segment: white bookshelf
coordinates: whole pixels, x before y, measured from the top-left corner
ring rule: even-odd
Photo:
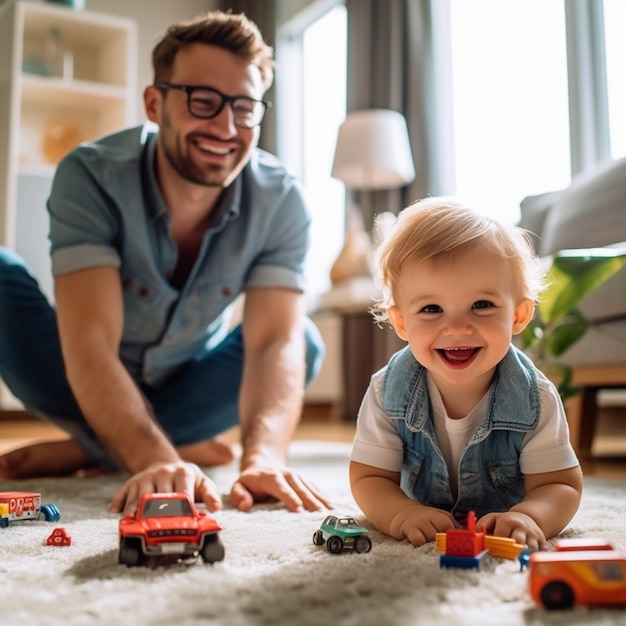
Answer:
[[[78,11],[59,5],[30,1],[17,1],[0,6],[0,171],[0,245],[12,247],[27,260],[48,296],[52,299],[52,284],[48,254],[48,219],[45,205],[56,165],[64,153],[79,141],[92,139],[136,122],[137,66],[137,26],[134,20],[92,11]],[[0,408],[14,403],[0,381]]]

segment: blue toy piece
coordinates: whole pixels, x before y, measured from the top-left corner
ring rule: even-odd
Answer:
[[[530,556],[532,552],[530,549],[526,548],[519,553],[518,559],[520,566],[520,571],[527,569],[530,560]]]
[[[60,512],[58,508],[55,504],[49,503],[41,506],[41,510],[40,515],[46,521],[51,522],[55,522],[60,520],[61,516]]]
[[[476,555],[471,557],[467,556],[449,555],[441,555],[440,560],[440,567],[466,569],[474,569],[479,570],[483,558],[488,554],[489,550],[483,550]]]

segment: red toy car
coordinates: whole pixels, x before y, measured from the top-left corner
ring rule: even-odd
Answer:
[[[213,563],[224,559],[224,547],[218,532],[223,529],[214,518],[205,512],[198,512],[189,496],[185,493],[163,493],[143,494],[139,501],[137,511],[121,518],[119,524],[119,563],[130,567],[144,564],[150,557],[189,558],[200,555],[205,562]]]

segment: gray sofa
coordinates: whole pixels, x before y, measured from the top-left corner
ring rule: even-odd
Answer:
[[[564,249],[598,247],[609,245],[626,245],[626,158],[620,160],[603,163],[573,180],[571,186],[564,190],[525,198],[521,204],[521,216],[520,225],[534,233],[537,253],[541,256],[547,256]],[[583,314],[598,325],[559,359],[573,366],[623,364],[626,368],[626,266],[585,300],[580,308]]]
[[[591,170],[574,178],[570,186],[564,190],[526,197],[521,203],[521,218],[519,224],[533,233],[537,254],[547,256],[564,249],[610,246],[626,246],[626,158],[601,163]],[[601,389],[614,388],[626,388],[626,266],[615,275],[582,303],[581,312],[596,324],[584,337],[564,354],[558,360],[574,367],[575,381],[585,388],[577,408],[567,411],[574,444],[584,454],[590,452],[595,422],[597,392]]]

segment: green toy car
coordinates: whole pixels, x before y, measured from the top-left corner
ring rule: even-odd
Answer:
[[[338,554],[345,550],[353,550],[358,553],[365,553],[370,551],[372,547],[372,543],[368,535],[367,529],[361,527],[353,517],[347,516],[342,516],[328,515],[322,523],[319,529],[314,532],[313,539],[313,543],[318,546],[322,546],[325,542],[328,552]]]

